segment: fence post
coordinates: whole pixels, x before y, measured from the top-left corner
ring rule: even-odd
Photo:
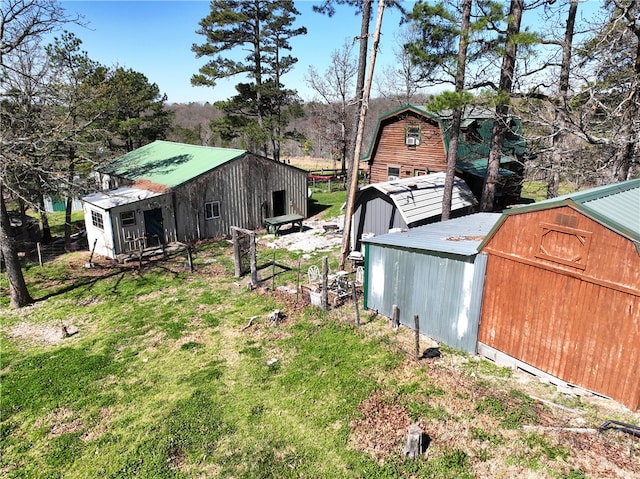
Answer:
[[[358,302],[357,291],[356,283],[354,280],[352,283],[353,297],[356,319],[356,325],[359,329],[360,325],[360,319]]]
[[[415,335],[415,358],[417,362],[420,358],[420,353],[419,336],[420,332],[419,327],[419,317],[418,315],[414,315]]]
[[[392,318],[391,325],[394,330],[398,329],[400,321],[400,311],[398,306],[394,304],[392,307]]]
[[[234,262],[235,272],[234,270],[235,277],[240,277],[242,273],[241,268],[241,258],[239,240],[238,235],[238,231],[233,227],[231,228],[232,236],[233,248]]]
[[[324,312],[328,310],[328,274],[329,268],[328,261],[328,257],[324,255],[323,260],[322,285],[321,304],[321,308]]]
[[[250,234],[250,263],[251,279],[251,283],[252,287],[256,287],[258,283],[257,268],[257,256],[256,239],[256,235],[253,231]]]
[[[41,248],[40,247],[40,242],[37,242],[36,245],[37,249],[38,259],[40,267],[44,266],[43,265]]]

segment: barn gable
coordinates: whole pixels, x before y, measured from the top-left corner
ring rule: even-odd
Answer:
[[[377,183],[427,174],[431,172],[442,172],[446,170],[446,159],[449,143],[447,134],[451,121],[450,116],[439,116],[420,107],[411,104],[382,115],[378,120],[367,155],[361,159],[369,164],[369,182]],[[470,108],[465,111],[458,144],[458,157],[456,165],[456,174],[463,178],[478,199],[481,195],[489,153],[493,117],[490,111],[474,108]],[[513,118],[511,122],[511,128],[504,141],[496,202],[499,207],[519,201],[523,171],[523,158],[525,147],[519,119]]]
[[[512,360],[514,365],[542,372],[560,380],[615,399],[634,409],[640,408],[640,383],[635,370],[640,358],[640,255],[638,249],[640,238],[640,179],[568,195],[506,212],[481,245],[481,251],[488,255],[487,275],[483,303],[483,312],[479,336],[480,350],[489,355],[504,355]]]

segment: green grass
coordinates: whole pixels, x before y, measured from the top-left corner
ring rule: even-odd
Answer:
[[[532,199],[536,202],[547,199],[547,185],[545,182],[537,181],[525,181],[522,188],[521,197]],[[558,195],[563,195],[575,191],[575,188],[568,184],[564,184],[559,187]]]
[[[475,478],[474,464],[494,458],[529,469],[555,473],[544,461],[561,462],[567,457],[565,449],[541,437],[519,433],[519,426],[537,421],[531,399],[518,390],[493,390],[482,398],[472,394],[482,384],[503,386],[510,376],[489,362],[470,363],[462,353],[442,347],[445,363],[458,362],[460,375],[471,387],[453,391],[435,375],[439,362],[406,363],[407,355],[398,348],[384,318],[378,331],[375,315],[362,314],[363,328],[357,330],[349,316],[352,311],[321,312],[311,307],[295,310],[269,291],[251,291],[237,285],[230,266],[231,248],[225,241],[200,247],[196,253],[197,272],[186,274],[182,258],[175,257],[139,271],[113,269],[98,280],[82,269],[74,270],[65,259],[24,270],[33,296],[44,299],[18,313],[0,305],[0,449],[0,476],[8,478],[259,478]],[[402,438],[382,461],[353,446],[353,423],[364,419],[361,404],[380,396],[385,406],[411,419],[447,430],[449,425],[469,432],[453,444],[443,444],[437,435],[428,455],[409,461],[402,456]],[[56,343],[18,337],[11,330],[26,324],[33,328],[58,328],[62,323],[78,329],[77,334]],[[266,317],[276,308],[288,315],[286,321],[274,326]],[[295,283],[296,269],[278,275],[277,284]],[[509,455],[499,452],[515,438],[522,452]],[[278,258],[297,266],[298,257],[277,251]],[[484,425],[498,422],[499,430],[489,430]],[[447,365],[443,374],[448,378],[455,371]],[[581,477],[578,468],[565,477]],[[482,374],[482,379],[473,379],[469,371]],[[462,396],[474,397],[460,407]],[[318,257],[303,260],[301,268]],[[470,426],[460,427],[460,421],[469,421]],[[3,274],[0,287],[7,287]]]

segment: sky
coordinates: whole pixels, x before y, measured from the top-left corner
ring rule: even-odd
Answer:
[[[204,43],[205,36],[196,34],[201,19],[207,16],[210,10],[210,2],[205,0],[171,1],[84,1],[66,0],[61,2],[69,16],[82,15],[87,26],[67,25],[66,29],[74,33],[82,42],[81,49],[87,52],[89,58],[106,66],[119,66],[143,73],[151,83],[155,83],[168,98],[168,103],[211,102],[228,99],[235,94],[234,85],[245,80],[240,77],[219,81],[216,87],[191,87],[190,78],[207,62],[207,58],[197,58],[191,50],[191,45]],[[299,59],[293,70],[282,77],[286,88],[296,89],[303,100],[313,100],[313,92],[304,82],[310,65],[322,74],[328,68],[331,52],[340,49],[346,40],[351,40],[360,33],[360,18],[350,6],[340,6],[332,18],[313,12],[312,7],[320,3],[309,0],[295,0],[295,6],[300,11],[295,26],[306,26],[308,33],[291,39],[292,55]],[[375,71],[381,71],[383,65],[393,61],[393,51],[397,43],[394,39],[400,18],[397,12],[386,9],[383,17],[382,34]],[[375,26],[375,15],[371,27]]]

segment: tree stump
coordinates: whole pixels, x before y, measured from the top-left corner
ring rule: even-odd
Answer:
[[[413,459],[420,455],[422,452],[422,443],[423,431],[417,423],[415,423],[410,425],[408,429],[406,445],[404,449],[404,454],[410,458]]]

